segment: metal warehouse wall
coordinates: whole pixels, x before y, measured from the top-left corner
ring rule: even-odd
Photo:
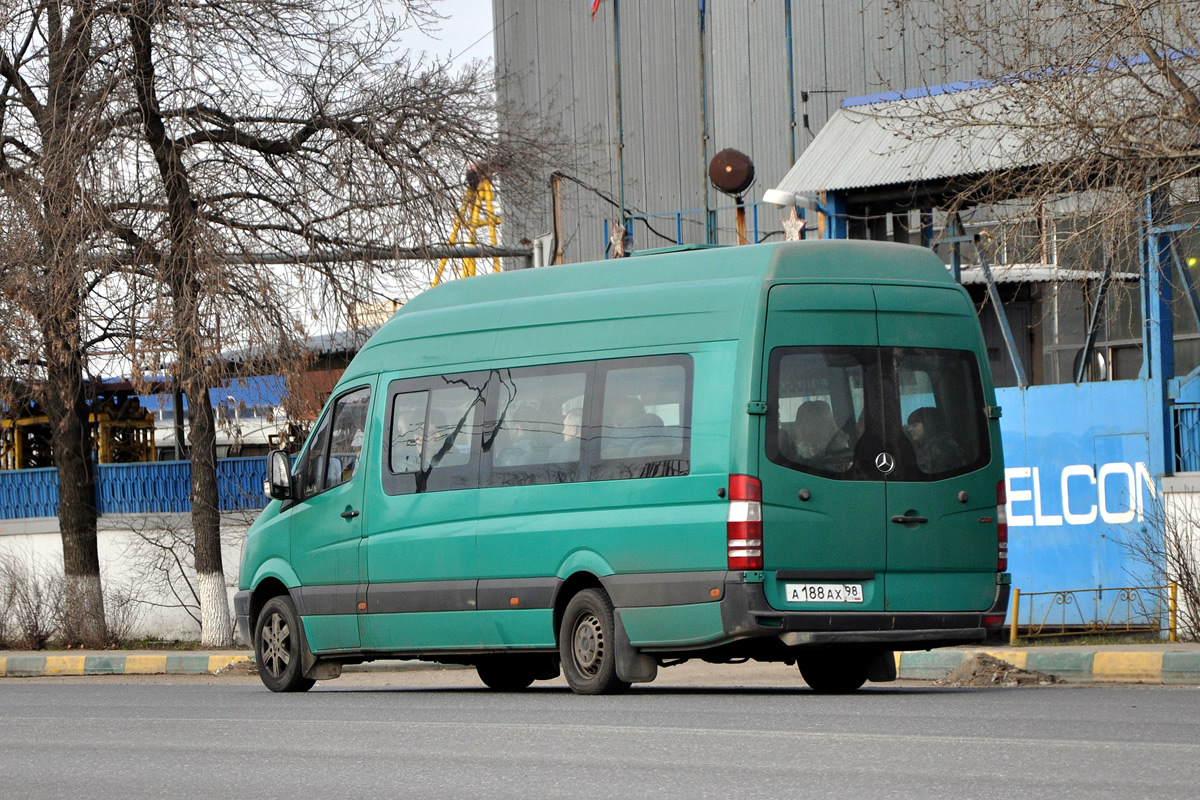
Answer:
[[[702,144],[699,0],[619,0],[626,205],[634,214],[703,209],[707,167]],[[555,123],[591,167],[563,168],[593,187],[619,198],[614,78],[613,0],[602,0],[593,22],[589,3],[554,0],[493,0],[496,69],[501,102],[537,112]],[[796,156],[800,154],[845,97],[977,77],[987,73],[986,67],[923,26],[937,19],[900,19],[887,0],[791,0]],[[793,135],[790,119],[785,0],[707,0],[704,49],[709,140],[707,158],[729,146],[752,156],[758,179],[746,201],[756,200],[785,174],[792,162]],[[569,263],[603,257],[603,220],[619,217],[618,209],[576,184],[563,182],[565,256]],[[537,205],[504,209],[506,244],[551,231],[550,197],[548,188]],[[705,239],[701,213],[688,215],[682,227],[685,242]],[[636,225],[635,248],[668,244]],[[733,241],[732,211],[720,214],[721,242]],[[710,189],[710,207],[732,207],[732,200]],[[659,220],[654,227],[674,237],[675,220]],[[778,227],[773,209],[762,222],[765,232]]]

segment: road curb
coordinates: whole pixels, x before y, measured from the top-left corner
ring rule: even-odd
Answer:
[[[1074,651],[1040,648],[1019,650],[970,648],[926,651],[897,652],[895,656],[899,678],[906,680],[937,680],[978,654],[986,654],[1028,671],[1051,674],[1066,683],[1132,683],[1174,685],[1200,685],[1200,651],[1126,650]],[[253,662],[248,653],[98,654],[48,655],[27,653],[0,656],[0,677],[18,677],[175,674],[184,675],[217,674],[236,665]],[[382,661],[348,667],[347,671],[405,671],[441,668],[440,665],[423,662]]]
[[[182,653],[177,654],[77,655],[23,655],[0,656],[0,677],[27,677],[138,674],[178,674],[185,675],[214,674],[235,664],[252,661],[248,654],[220,653]]]
[[[1173,685],[1200,685],[1200,652],[1146,651],[1139,650],[1091,651],[1063,651],[1048,648],[1032,650],[977,649],[921,651],[896,653],[898,677],[907,680],[936,680],[977,655],[985,654],[1004,661],[1020,669],[1053,675],[1062,681],[1074,683],[1135,683]]]

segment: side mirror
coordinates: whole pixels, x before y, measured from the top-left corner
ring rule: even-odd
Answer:
[[[267,496],[273,499],[285,500],[292,497],[291,470],[290,456],[283,450],[270,451],[267,457],[267,479],[264,484],[264,490]]]

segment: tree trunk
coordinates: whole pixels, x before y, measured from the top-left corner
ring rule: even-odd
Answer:
[[[51,441],[59,483],[58,517],[63,550],[65,610],[61,635],[66,643],[98,648],[108,643],[98,554],[94,472],[88,418],[89,413],[82,374],[83,368],[77,345],[78,321],[65,319],[60,308],[46,326],[47,387],[43,402],[51,427]]]
[[[205,364],[213,354],[204,348],[206,330],[201,309],[201,261],[198,255],[198,221],[187,170],[176,143],[168,135],[156,95],[151,16],[154,7],[148,0],[141,0],[133,5],[129,21],[134,58],[136,92],[147,143],[151,148],[166,192],[170,249],[162,269],[173,303],[173,331],[178,354],[178,379],[188,397],[191,428],[191,493],[195,564],[201,609],[201,644],[220,648],[232,644],[232,628],[220,550],[220,520],[216,473],[215,428]]]
[[[206,380],[188,381],[189,415],[191,426],[191,516],[194,533],[194,554],[201,613],[201,644],[210,647],[227,647],[233,644],[231,619],[222,561],[220,529],[219,498],[216,469],[215,423]]]

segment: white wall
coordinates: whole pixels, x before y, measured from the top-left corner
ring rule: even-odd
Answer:
[[[102,584],[106,593],[138,597],[140,616],[132,632],[134,636],[160,638],[164,640],[199,640],[200,627],[168,591],[156,587],[155,582],[139,564],[139,553],[145,551],[145,544],[135,531],[172,530],[191,538],[190,518],[187,514],[103,515],[98,522],[98,545]],[[62,575],[62,547],[57,518],[34,518],[18,520],[0,520],[0,556],[13,555],[26,561],[35,573]],[[241,552],[247,529],[258,512],[230,512],[222,515],[222,558],[231,611],[233,595],[236,591]]]

